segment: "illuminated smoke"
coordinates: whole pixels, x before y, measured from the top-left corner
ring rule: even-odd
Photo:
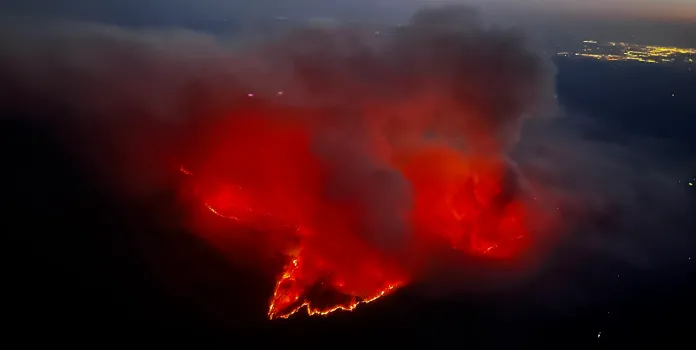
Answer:
[[[468,8],[449,7],[420,10],[408,25],[380,33],[353,26],[298,29],[281,38],[248,47],[235,48],[206,35],[184,31],[131,31],[109,26],[59,23],[40,28],[15,25],[12,36],[3,38],[0,54],[0,77],[11,90],[2,101],[21,113],[48,116],[46,120],[77,136],[73,143],[110,183],[140,196],[180,186],[181,166],[194,184],[193,197],[221,216],[269,231],[286,230],[300,242],[299,247],[271,247],[291,257],[301,254],[301,271],[293,272],[289,293],[306,292],[325,277],[341,293],[364,301],[417,277],[412,264],[437,257],[425,245],[436,241],[469,254],[511,255],[503,246],[528,235],[529,209],[517,192],[519,179],[509,170],[506,154],[517,141],[524,118],[553,112],[553,71],[544,59],[532,52],[517,32],[487,28]]]

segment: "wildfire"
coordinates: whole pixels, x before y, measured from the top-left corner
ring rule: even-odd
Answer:
[[[475,154],[448,144],[427,139],[414,139],[392,145],[371,124],[365,125],[365,139],[354,145],[352,139],[335,140],[344,130],[337,120],[324,117],[327,111],[266,104],[258,97],[259,105],[242,106],[229,118],[222,118],[214,126],[202,124],[199,139],[191,148],[195,156],[178,169],[192,181],[193,198],[215,216],[236,222],[240,226],[239,232],[253,232],[253,241],[265,256],[285,255],[287,261],[276,281],[268,308],[269,319],[287,318],[304,308],[309,315],[326,315],[339,310],[349,311],[386,295],[418,278],[442,250],[451,247],[461,253],[486,259],[511,257],[518,251],[527,235],[528,209],[518,193],[515,178],[501,154]],[[225,229],[204,217],[196,228],[222,250],[247,236],[205,231]]]
[[[370,303],[390,293],[401,286],[404,282],[390,282],[370,293],[362,296],[348,295],[340,291],[347,285],[341,279],[335,278],[320,282],[316,278],[306,278],[303,274],[315,275],[319,274],[329,276],[333,271],[323,271],[320,266],[305,266],[303,252],[301,248],[284,268],[282,272],[278,277],[269,306],[268,315],[269,319],[281,318],[286,319],[304,308],[310,316],[325,316],[337,311],[352,311],[360,305]],[[253,221],[258,218],[256,211],[252,208],[247,206],[237,207],[241,201],[236,195],[242,194],[243,190],[241,186],[231,186],[235,191],[221,191],[213,201],[219,203],[231,211],[224,210],[206,201],[204,205],[213,215],[245,224],[254,225],[258,223]],[[325,287],[335,293],[339,294],[347,300],[330,304],[325,306],[316,306],[308,294],[310,290],[318,287]],[[264,217],[272,219],[277,223],[276,227],[293,228],[293,233],[300,238],[310,235],[310,229],[302,226],[284,224],[270,213],[265,213]],[[193,173],[181,165],[180,172],[191,177]],[[229,214],[230,212],[247,214],[242,216]]]
[[[304,308],[309,316],[325,316],[337,311],[352,311],[360,305],[372,302],[394,291],[407,283],[408,277],[397,270],[388,268],[385,259],[351,235],[342,237],[336,233],[327,243],[325,235],[317,234],[316,229],[299,221],[286,220],[292,215],[271,213],[256,192],[238,185],[219,185],[202,195],[204,204],[208,211],[219,217],[272,232],[285,230],[300,241],[296,248],[285,249],[289,260],[278,277],[268,308],[268,319],[288,318]],[[525,237],[524,207],[515,200],[495,206],[493,198],[502,191],[495,181],[472,180],[473,176],[457,180],[454,192],[442,191],[432,192],[432,183],[441,184],[443,179],[424,179],[413,176],[416,204],[412,214],[414,220],[422,227],[421,238],[449,240],[454,249],[467,253],[495,257],[503,257],[509,255],[516,242]],[[337,254],[351,260],[328,263]],[[179,169],[184,175],[192,176],[192,172],[183,166]],[[339,249],[332,253],[323,249]],[[406,175],[414,175],[405,169]]]

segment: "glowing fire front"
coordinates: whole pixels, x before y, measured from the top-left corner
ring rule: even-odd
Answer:
[[[398,287],[400,283],[389,284],[382,288],[377,290],[373,295],[361,298],[352,296],[344,303],[322,307],[315,306],[303,295],[305,288],[298,286],[302,284],[300,274],[302,261],[300,257],[292,259],[290,263],[286,265],[282,274],[277,281],[273,295],[270,304],[268,313],[269,319],[282,318],[287,318],[304,308],[309,316],[319,315],[324,316],[340,310],[343,311],[351,311],[361,304],[366,304],[376,300],[392,291]],[[341,288],[340,283],[334,286],[334,288]],[[320,285],[325,284],[320,281]]]

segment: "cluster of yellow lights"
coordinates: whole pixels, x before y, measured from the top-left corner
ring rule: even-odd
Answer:
[[[619,52],[615,49],[613,53],[602,53],[600,47],[595,48],[593,47],[587,48],[588,44],[597,44],[596,40],[584,40],[585,47],[580,53],[559,52],[558,54],[564,56],[569,56],[571,55],[591,58],[599,60],[618,61],[636,61],[648,63],[669,63],[674,62],[677,55],[687,56],[696,55],[696,49],[692,48],[666,47],[664,46],[642,45],[625,43],[608,42],[610,47],[617,48]],[[686,62],[693,63],[694,57],[685,57]]]

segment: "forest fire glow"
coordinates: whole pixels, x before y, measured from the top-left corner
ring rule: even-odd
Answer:
[[[503,179],[499,167],[472,169],[473,162],[453,164],[444,156],[433,162],[441,153],[437,152],[425,157],[420,156],[393,162],[412,186],[412,209],[401,218],[412,236],[403,254],[393,254],[378,247],[359,231],[355,215],[364,208],[339,205],[329,202],[322,202],[320,189],[314,186],[304,187],[304,203],[297,183],[276,184],[273,175],[278,169],[270,162],[260,161],[235,169],[245,172],[253,168],[256,175],[247,179],[258,192],[250,191],[248,186],[220,184],[212,186],[206,181],[198,183],[199,177],[182,165],[180,172],[196,180],[196,194],[205,207],[215,216],[257,229],[267,235],[290,236],[289,245],[281,248],[289,261],[278,276],[269,306],[268,315],[270,319],[287,318],[304,308],[309,316],[323,316],[338,311],[351,311],[360,305],[369,303],[405,285],[416,276],[409,266],[415,256],[429,253],[422,248],[433,245],[448,246],[465,254],[504,258],[512,257],[521,247],[527,233],[524,203],[516,197],[503,198]],[[289,150],[293,145],[286,144],[279,148]],[[220,173],[213,173],[209,178],[220,178]],[[258,182],[263,177],[271,183]],[[456,170],[448,175],[444,169]],[[311,166],[305,169],[320,170]],[[278,134],[274,140],[283,139]],[[298,140],[290,136],[287,140]],[[303,179],[297,176],[293,181]]]
[[[505,33],[487,30],[466,10],[457,8],[427,9],[415,13],[409,25],[379,36],[350,29],[307,29],[269,43],[250,55],[253,65],[244,65],[246,56],[242,53],[233,86],[226,95],[208,99],[214,106],[202,102],[189,108],[204,117],[193,118],[181,134],[187,136],[181,158],[177,159],[198,207],[205,207],[207,216],[193,229],[224,249],[224,245],[244,245],[243,231],[261,246],[262,256],[283,256],[285,264],[277,279],[268,310],[269,319],[286,318],[304,308],[309,315],[325,315],[340,310],[352,310],[422,278],[441,263],[443,251],[481,260],[516,258],[530,241],[531,210],[516,167],[506,155],[517,140],[524,117],[542,108],[553,89],[544,61],[526,49],[524,42]],[[199,89],[196,96],[218,96],[211,90]],[[214,226],[216,234],[203,234]]]

